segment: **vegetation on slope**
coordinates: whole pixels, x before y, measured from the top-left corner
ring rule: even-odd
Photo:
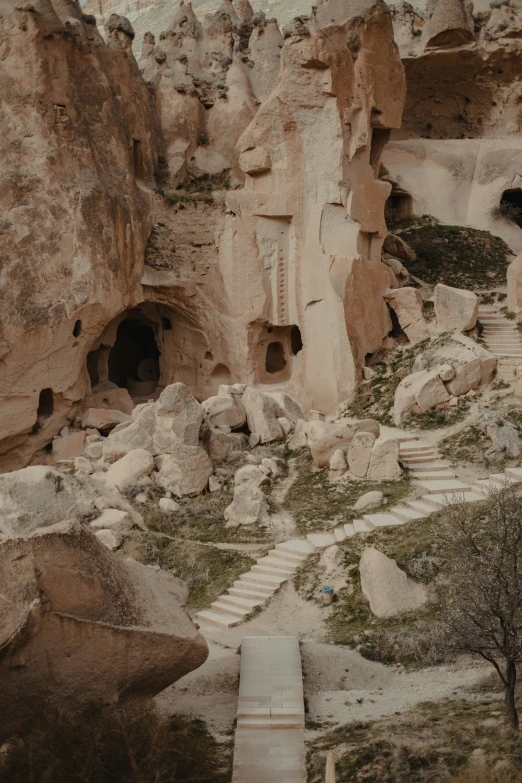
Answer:
[[[418,260],[402,262],[413,276],[429,284],[444,283],[451,286],[467,289],[486,289],[505,285],[507,267],[512,254],[504,241],[488,232],[465,227],[444,225],[431,216],[424,216],[401,224],[397,232],[416,252]]]

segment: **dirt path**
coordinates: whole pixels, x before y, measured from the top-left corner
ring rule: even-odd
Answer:
[[[459,690],[476,684],[490,674],[490,666],[467,660],[451,665],[445,665],[409,672],[398,666],[389,666],[366,660],[354,650],[315,642],[302,644],[302,652],[305,692],[309,709],[309,718],[314,721],[327,723],[333,726],[353,722],[375,720],[408,710],[422,702],[436,701],[456,695]]]

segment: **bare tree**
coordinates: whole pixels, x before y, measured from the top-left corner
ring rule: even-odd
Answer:
[[[449,567],[448,581],[442,593],[444,611],[442,623],[444,644],[457,651],[476,654],[493,665],[504,685],[506,711],[513,729],[518,729],[519,721],[515,701],[515,689],[517,678],[517,664],[522,661],[522,498],[516,490],[505,488],[493,494],[486,509],[479,510],[463,503],[450,506],[447,511],[446,522],[436,534],[445,551]]]

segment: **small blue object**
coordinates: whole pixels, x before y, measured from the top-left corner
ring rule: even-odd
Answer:
[[[333,595],[334,593],[334,588],[330,586],[324,586],[321,588],[321,592],[329,595]]]

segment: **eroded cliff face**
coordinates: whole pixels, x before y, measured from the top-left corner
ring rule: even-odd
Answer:
[[[405,3],[395,14],[395,28],[403,57],[408,87],[402,128],[394,133],[382,159],[399,192],[409,195],[411,212],[415,215],[430,214],[444,222],[486,229],[500,236],[518,253],[522,248],[522,232],[517,224],[499,212],[504,193],[513,198],[522,198],[519,163],[522,154],[521,77],[521,49],[522,11],[515,6],[504,4],[478,11],[462,0],[436,0],[421,14]]]
[[[2,112],[0,116],[0,154],[2,158],[0,197],[1,246],[0,381],[0,454],[17,451],[12,465],[19,467],[70,418],[73,407],[89,390],[86,360],[90,346],[104,324],[141,296],[140,281],[145,247],[151,228],[149,186],[153,184],[156,155],[155,121],[150,94],[141,77],[131,50],[132,37],[122,24],[111,29],[107,45],[102,39],[92,17],[84,16],[74,0],[40,0],[15,9],[10,1],[0,3],[0,28]]]
[[[85,405],[132,408],[127,392],[138,402],[177,380],[188,384],[200,401],[216,392],[220,383],[243,382],[289,388],[304,405],[331,409],[353,392],[366,354],[377,349],[392,326],[382,293],[397,282],[379,257],[386,229],[383,208],[391,186],[378,178],[380,157],[391,128],[399,127],[405,91],[404,74],[393,38],[391,15],[384,3],[361,3],[348,12],[341,3],[320,5],[310,19],[298,18],[282,35],[276,22],[253,12],[247,0],[227,1],[202,24],[183,2],[158,41],[146,35],[138,65],[132,53],[133,30],[127,19],[112,13],[106,21],[105,43],[91,15],[83,14],[74,0],[44,0],[13,10],[8,2],[0,5],[3,58],[3,186],[0,202],[4,250],[0,290],[3,298],[0,452],[0,468],[9,471],[46,458],[41,450]]]
[[[234,318],[240,324],[237,361],[244,379],[257,384],[285,383],[305,405],[330,410],[354,390],[366,354],[377,349],[392,325],[381,293],[394,284],[392,272],[379,260],[385,232],[384,205],[391,187],[378,179],[380,156],[391,127],[399,127],[405,92],[404,72],[393,39],[390,13],[383,3],[362,3],[348,10],[342,3],[320,4],[309,22],[299,19],[286,29],[278,83],[238,142],[240,166],[247,176],[244,189],[229,193],[227,222],[220,249],[220,263]]]

